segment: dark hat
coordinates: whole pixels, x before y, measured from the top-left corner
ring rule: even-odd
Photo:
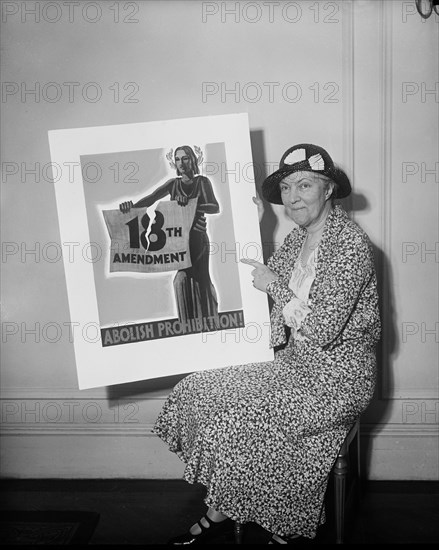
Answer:
[[[332,159],[325,149],[315,145],[306,143],[293,146],[284,153],[279,164],[279,169],[265,179],[262,185],[262,195],[266,201],[276,204],[282,204],[280,189],[279,184],[281,180],[290,174],[301,171],[307,171],[324,175],[329,178],[336,184],[335,193],[335,198],[343,198],[348,196],[351,192],[351,185],[348,177],[343,170],[335,166]]]

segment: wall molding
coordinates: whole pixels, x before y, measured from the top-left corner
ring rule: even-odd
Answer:
[[[381,0],[380,7],[380,71],[379,80],[380,102],[380,157],[379,161],[381,185],[381,247],[383,252],[387,257],[391,257],[391,226],[390,219],[392,168],[392,119],[393,67],[392,63],[393,49],[392,3]],[[390,327],[393,320],[388,316],[392,310],[390,289],[388,284],[384,284],[382,291],[382,326],[381,349],[381,363],[386,365],[391,355],[389,345],[391,341]],[[384,369],[381,379],[381,399],[392,399],[393,395],[390,386],[389,376],[390,364],[388,368]],[[383,280],[389,282],[391,274],[386,264],[382,264],[380,272]]]
[[[1,427],[1,436],[6,437],[22,437],[39,435],[50,436],[107,436],[150,437],[159,438],[153,431],[154,423],[149,422],[143,423],[119,425],[120,424],[85,423],[81,424],[49,422],[43,423],[17,422],[15,423],[3,423]],[[438,423],[424,423],[413,424],[407,423],[362,424],[360,428],[361,437],[368,438],[393,437],[397,438],[406,437],[426,437],[439,439]]]
[[[439,432],[437,423],[411,424],[406,423],[400,424],[388,424],[366,424],[360,426],[360,436],[363,437],[377,439],[381,437],[393,437],[398,439],[402,437],[426,437],[439,439]]]
[[[354,142],[355,128],[355,119],[354,115],[355,111],[354,76],[354,3],[349,1],[342,4],[342,91],[343,113],[343,155],[346,171],[350,176],[351,183],[354,189],[356,179],[355,174]],[[354,220],[354,211],[349,213]]]
[[[153,423],[136,425],[119,425],[85,424],[81,425],[67,424],[46,423],[42,425],[35,425],[23,423],[19,424],[2,424],[1,429],[1,433],[2,437],[22,437],[39,435],[44,436],[104,436],[111,437],[116,436],[139,437],[158,437],[153,431]]]
[[[162,392],[135,395],[133,394],[127,396],[123,389],[115,390],[111,389],[111,395],[109,395],[108,388],[93,388],[89,390],[80,390],[76,388],[67,388],[63,387],[55,388],[46,387],[34,388],[9,387],[0,390],[0,400],[11,399],[69,399],[92,400],[106,400],[110,402],[114,400],[134,401],[155,400],[166,400],[170,390]]]
[[[13,400],[55,400],[57,399],[90,401],[97,400],[102,400],[106,401],[110,404],[115,401],[130,402],[165,401],[168,396],[170,391],[136,395],[127,395],[122,391],[116,392],[109,397],[105,391],[100,393],[93,390],[82,390],[67,388],[23,388],[15,387],[0,390],[0,401]],[[404,391],[410,392],[410,395],[398,395],[394,392],[391,396],[385,398],[394,401],[402,400],[403,401],[419,399],[438,401],[438,395],[434,388],[428,387],[424,388],[404,388]]]
[[[0,427],[3,436],[56,435],[97,436],[151,436],[153,425],[167,395],[162,393],[151,395],[127,396],[122,393],[109,396],[103,391],[86,391],[63,388],[35,388],[31,389],[11,388],[1,392],[0,401]]]
[[[391,401],[395,401],[402,400],[400,401],[417,400],[429,400],[438,401],[438,392],[436,388],[429,387],[429,388],[413,388],[406,387],[402,388],[394,387],[391,393],[385,395],[381,394],[381,399],[385,399]]]

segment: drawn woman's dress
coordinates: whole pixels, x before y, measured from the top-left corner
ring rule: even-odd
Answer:
[[[197,208],[192,226],[189,235],[189,247],[192,266],[177,272],[173,283],[178,313],[179,321],[184,323],[196,318],[208,324],[209,329],[214,330],[219,329],[218,304],[217,294],[211,279],[209,271],[210,244],[207,232],[205,214],[214,214],[219,212],[219,205],[215,197],[211,182],[207,177],[200,175],[194,175],[190,182],[184,183],[180,176],[169,180],[150,195],[141,200],[136,206],[150,206],[160,199],[169,194],[172,201],[179,196],[185,196],[188,200],[197,198]]]
[[[219,328],[218,309],[218,301],[216,291],[210,277],[209,266],[210,244],[206,228],[205,213],[214,213],[219,212],[219,205],[214,195],[211,183],[207,177],[199,175],[193,177],[193,182],[189,185],[184,184],[180,178],[169,181],[171,200],[178,195],[186,195],[188,199],[198,198],[197,209],[192,227],[189,236],[189,245],[192,267],[177,271],[173,282],[178,311],[179,320],[183,322],[193,319],[208,319],[209,328],[215,329]]]

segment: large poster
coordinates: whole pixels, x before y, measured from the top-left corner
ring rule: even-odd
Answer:
[[[239,263],[242,257],[263,259],[257,213],[252,198],[256,190],[251,176],[252,162],[247,114],[236,114],[114,126],[58,130],[49,133],[52,162],[57,166],[69,168],[55,184],[62,242],[77,242],[89,252],[74,261],[64,258],[71,321],[95,328],[95,338],[89,338],[90,331],[78,331],[74,343],[79,385],[80,389],[160,377],[249,362],[260,362],[274,358],[269,346],[269,316],[267,296],[252,287],[249,266]]]

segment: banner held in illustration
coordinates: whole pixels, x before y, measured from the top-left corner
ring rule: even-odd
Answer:
[[[155,218],[149,215],[147,208],[134,208],[125,214],[119,210],[104,210],[103,214],[111,240],[109,272],[122,272],[155,273],[184,269],[192,267],[189,248],[189,236],[197,205],[196,199],[191,199],[185,207],[181,207],[174,201],[163,201],[159,202],[155,211]]]

